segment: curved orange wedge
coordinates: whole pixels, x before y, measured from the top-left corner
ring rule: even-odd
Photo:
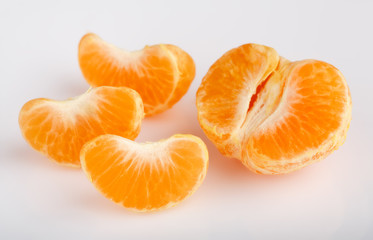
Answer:
[[[288,173],[308,165],[323,158],[336,149],[344,142],[351,118],[351,98],[347,84],[341,72],[331,65],[322,61],[312,60],[306,60],[291,62],[279,56],[277,52],[272,48],[256,44],[247,44],[231,50],[226,53],[212,65],[202,81],[197,93],[197,105],[199,122],[205,133],[224,155],[239,159],[250,169],[257,173],[270,174]]]
[[[168,44],[163,44],[147,46],[142,50],[131,52],[120,49],[106,42],[92,32],[84,36],[80,41],[78,54],[80,67],[84,76],[90,85],[95,86],[127,86],[137,91],[143,99],[146,116],[153,115],[162,112],[171,107],[186,93],[195,75],[195,67],[193,59],[184,51],[176,46]]]
[[[80,157],[83,170],[94,185],[102,194],[116,203],[136,211],[150,211],[163,209],[171,207],[177,204],[190,195],[199,187],[205,177],[208,165],[208,154],[206,146],[201,139],[192,135],[185,135],[179,134],[159,142],[140,144],[118,136],[112,135],[102,135],[90,141],[83,146]]]
[[[51,159],[60,164],[79,167],[80,163],[79,157],[81,148],[84,143],[93,138],[106,133],[115,134],[131,139],[133,139],[138,135],[143,117],[143,104],[140,95],[133,90],[125,87],[98,87],[90,90],[78,97],[62,101],[58,101],[40,98],[29,101],[22,108],[19,115],[19,125],[24,138],[34,149],[44,154]]]

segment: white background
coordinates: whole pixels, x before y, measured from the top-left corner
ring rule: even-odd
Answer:
[[[373,1],[226,1],[101,1],[62,1],[58,3],[50,1],[1,1],[0,6],[0,127],[0,239],[373,239],[373,74]],[[88,86],[78,68],[77,47],[80,39],[86,32],[95,32],[107,41],[129,50],[142,49],[146,44],[169,43],[180,46],[194,58],[197,70],[196,78],[185,97],[169,111],[145,121],[137,141],[156,141],[176,133],[190,133],[201,137],[207,144],[210,156],[210,166],[205,181],[193,196],[174,208],[156,213],[146,214],[133,213],[107,200],[96,191],[80,170],[60,167],[30,148],[22,138],[18,126],[17,118],[21,106],[30,99],[43,97],[61,100],[84,93]],[[311,58],[327,61],[339,68],[345,76],[351,89],[353,104],[352,122],[345,144],[325,160],[292,174],[280,176],[260,176],[249,172],[239,161],[223,157],[205,136],[198,124],[195,103],[195,93],[209,66],[227,50],[250,41],[274,47],[281,55],[291,60]]]

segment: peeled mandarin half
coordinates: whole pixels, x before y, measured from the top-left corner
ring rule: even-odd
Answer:
[[[168,44],[163,44],[148,46],[141,50],[131,52],[120,49],[106,42],[93,33],[89,33],[82,38],[79,45],[79,51],[78,55],[81,70],[88,83],[93,86],[127,86],[137,91],[143,99],[146,116],[152,115],[163,112],[173,106],[187,91],[195,75],[195,67],[193,59],[184,51],[180,48],[176,46]]]
[[[198,118],[201,126],[208,137],[225,156],[240,159],[248,168],[257,173],[268,174],[280,174],[294,171],[324,158],[344,143],[351,118],[351,99],[348,86],[341,72],[330,64],[316,60],[306,60],[291,62],[282,57],[272,48],[256,44],[247,44],[231,50],[226,53],[212,65],[202,81],[197,93],[197,100]]]
[[[118,136],[112,135],[102,135],[86,143],[82,149],[80,158],[81,160],[82,168],[95,187],[105,196],[115,202],[127,208],[137,211],[151,211],[163,209],[171,207],[177,204],[196,191],[205,177],[208,165],[208,154],[206,146],[201,139],[192,135],[185,135],[179,134],[173,136],[168,139],[157,142],[140,144]]]
[[[33,148],[58,163],[76,167],[80,167],[80,151],[83,144],[97,136],[104,134],[114,134],[133,139],[138,135],[144,114],[143,109],[143,104],[140,95],[133,90],[125,87],[99,87],[90,90],[78,97],[62,101],[58,101],[42,98],[29,101],[22,108],[19,115],[19,125],[24,138]]]

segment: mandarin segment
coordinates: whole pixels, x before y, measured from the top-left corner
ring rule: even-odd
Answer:
[[[253,95],[258,87],[272,71],[276,68],[279,57],[274,49],[264,46],[248,44],[236,49],[231,50],[226,53],[212,65],[208,72],[203,79],[200,87],[197,93],[197,100],[198,118],[208,137],[217,143],[221,143],[227,140],[231,134],[239,131],[247,112],[250,102],[249,96]],[[229,149],[224,150],[224,147],[218,146],[220,150],[228,155],[233,154],[234,151]],[[235,79],[241,79],[244,81],[238,81]]]
[[[346,81],[338,69],[327,63],[315,60],[307,60],[291,62],[280,56],[271,48],[255,44],[246,44],[228,52],[213,64],[204,78],[197,94],[197,102],[198,116],[202,129],[224,155],[239,159],[250,169],[257,173],[270,174],[278,174],[291,172],[324,158],[344,142],[351,118],[351,99]]]
[[[161,44],[150,46],[146,46],[143,50],[129,52],[118,48],[106,42],[95,34],[89,33],[82,38],[79,45],[79,51],[78,55],[80,67],[84,76],[90,85],[95,86],[124,86],[129,87],[137,91],[142,97],[144,104],[145,112],[147,116],[153,115],[162,112],[171,107],[186,93],[195,75],[195,67],[193,59],[184,51],[176,46],[168,44]]]
[[[90,90],[78,97],[62,101],[58,101],[47,99],[35,99],[28,102],[22,107],[19,116],[19,125],[22,133],[27,142],[36,150],[42,153],[56,162],[65,165],[80,167],[80,162],[79,157],[81,148],[84,143],[93,138],[105,133],[116,134],[130,139],[134,139],[138,135],[144,114],[142,100],[138,93],[131,89],[124,87],[100,87]]]
[[[243,156],[244,162],[254,164],[263,167],[261,162],[264,156],[268,159],[273,160],[268,162],[267,168],[261,171],[281,172],[286,171],[290,167],[286,164],[298,163],[297,168],[307,165],[324,157],[340,146],[343,142],[345,136],[341,137],[336,137],[347,128],[350,120],[351,110],[350,103],[348,97],[348,90],[341,80],[341,75],[339,71],[331,65],[324,62],[313,60],[304,60],[296,63],[296,67],[289,74],[287,80],[288,87],[283,96],[281,105],[271,117],[271,119],[260,126],[261,131],[258,131],[247,140],[248,146],[252,146]],[[251,161],[244,160],[249,157]],[[312,156],[319,156],[315,158]]]
[[[199,186],[205,177],[208,165],[208,154],[207,149],[202,140],[195,136],[178,134],[159,142],[141,144],[115,135],[102,135],[90,141],[83,146],[80,158],[81,158],[82,168],[95,187],[105,196],[113,201],[127,208],[137,211],[151,211],[163,209],[174,206],[193,193]]]

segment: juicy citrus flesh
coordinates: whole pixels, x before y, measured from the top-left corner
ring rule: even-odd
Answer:
[[[163,209],[174,206],[193,193],[200,185],[205,177],[208,165],[208,154],[206,146],[201,139],[192,135],[183,134],[179,134],[162,141],[150,143],[139,143],[114,135],[102,135],[88,142],[83,147],[80,155],[82,168],[95,187],[105,196],[115,202],[127,208],[137,211],[151,211]]]
[[[78,167],[80,166],[80,150],[84,143],[102,134],[116,134],[133,140],[139,133],[142,120],[144,116],[143,104],[140,95],[132,89],[124,87],[99,87],[90,90],[76,98],[69,99],[65,101],[58,101],[42,98],[29,101],[22,108],[19,115],[19,125],[24,138],[34,149],[44,154],[49,158],[60,164]]]
[[[137,91],[143,99],[146,116],[148,116],[160,113],[173,106],[187,91],[195,75],[195,65],[193,59],[184,51],[180,48],[176,46],[168,44],[160,44],[151,46],[147,46],[142,50],[130,52],[120,49],[106,42],[92,32],[82,37],[79,46],[79,62],[83,75],[91,86],[124,86],[129,87]]]
[[[342,74],[336,68],[329,64],[318,60],[306,60],[291,62],[280,56],[272,48],[256,44],[246,44],[229,51],[213,64],[204,78],[200,87],[197,92],[197,105],[199,122],[205,133],[215,144],[224,155],[239,159],[250,169],[257,173],[268,174],[278,174],[291,172],[324,158],[344,142],[351,118],[351,98],[347,84]]]

